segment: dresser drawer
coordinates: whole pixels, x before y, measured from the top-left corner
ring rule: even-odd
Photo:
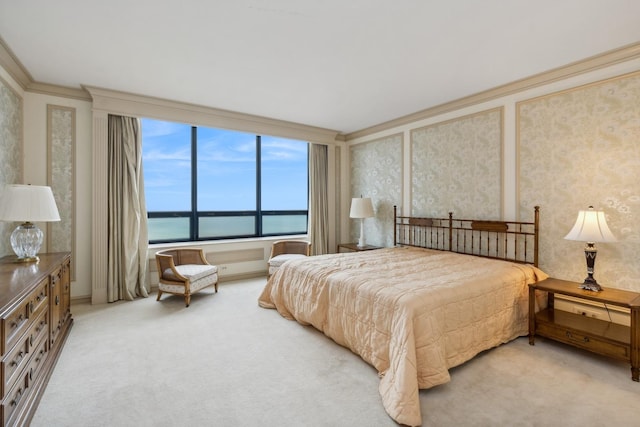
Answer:
[[[550,323],[539,323],[536,327],[536,333],[543,336],[569,344],[587,350],[606,356],[622,360],[628,361],[630,357],[630,346],[625,344],[603,339],[583,331],[569,329]]]
[[[41,343],[47,342],[48,322],[48,310],[40,310],[40,315],[31,322],[31,326],[27,333],[9,353],[4,357],[0,363],[0,370],[2,381],[0,385],[1,391],[0,398],[5,396],[5,394],[12,386],[23,369],[28,365],[30,360],[33,359],[36,351],[40,351]]]
[[[36,317],[48,307],[48,297],[49,279],[45,277],[37,286],[28,297],[5,316],[0,321],[2,332],[2,355],[6,354],[26,332]]]
[[[1,406],[2,412],[3,425],[6,426],[13,425],[16,417],[21,411],[28,400],[29,387],[28,374],[27,372],[23,372],[19,379],[9,391],[3,401]]]
[[[30,359],[29,365],[27,367],[26,371],[28,375],[28,384],[31,385],[37,380],[40,375],[46,360],[48,353],[49,346],[46,337],[42,337],[40,341],[35,344],[32,350],[32,355]]]
[[[21,342],[12,349],[2,360],[0,369],[2,374],[1,393],[0,398],[5,396],[6,393],[16,381],[17,376],[23,371],[28,362],[29,350],[29,337],[24,337]]]

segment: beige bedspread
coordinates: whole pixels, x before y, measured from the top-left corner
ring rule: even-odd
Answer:
[[[286,318],[313,325],[339,344],[349,348],[378,370],[381,380],[379,388],[385,410],[398,423],[415,426],[422,423],[419,399],[419,389],[429,388],[450,381],[448,369],[469,360],[477,354],[527,333],[528,284],[547,277],[545,273],[531,266],[439,251],[416,248],[389,248],[378,250],[317,256],[287,262],[271,277],[259,298],[260,307],[274,308]]]

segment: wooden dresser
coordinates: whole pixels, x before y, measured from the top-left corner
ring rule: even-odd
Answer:
[[[73,322],[70,309],[70,253],[41,254],[39,263],[14,263],[15,256],[0,258],[0,331],[1,335],[0,390],[2,398],[0,412],[1,426],[20,426],[29,424],[47,384]]]

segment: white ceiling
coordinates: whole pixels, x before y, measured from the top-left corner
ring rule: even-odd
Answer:
[[[241,0],[55,0],[0,0],[0,36],[36,82],[79,88],[87,85],[192,103],[327,128],[346,133],[352,132],[640,41],[640,0]]]

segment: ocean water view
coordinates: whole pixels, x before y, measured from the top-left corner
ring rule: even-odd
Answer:
[[[199,220],[199,238],[205,238],[217,239],[238,236],[251,236],[255,234],[255,216],[226,217],[204,217]],[[189,239],[190,219],[185,217],[174,217],[170,218],[148,218],[148,227],[149,241],[172,241]],[[307,233],[307,215],[263,215],[263,235],[303,234]]]

